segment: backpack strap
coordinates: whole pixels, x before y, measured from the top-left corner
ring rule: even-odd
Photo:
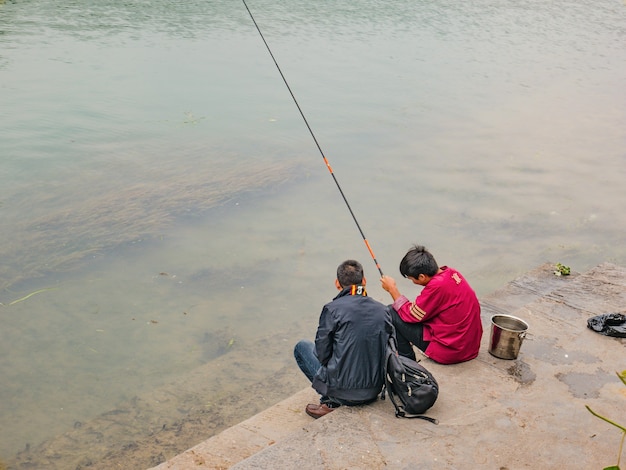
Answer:
[[[406,414],[402,411],[400,415],[399,412],[396,412],[396,417],[401,418],[399,417],[407,418],[411,419],[416,418],[422,419],[430,422],[438,426],[439,422],[436,418],[434,418],[424,415],[418,415]]]

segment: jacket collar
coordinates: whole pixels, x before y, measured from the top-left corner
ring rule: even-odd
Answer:
[[[352,285],[342,289],[339,293],[333,300],[337,299],[341,297],[349,295],[362,296],[368,296],[364,285]]]

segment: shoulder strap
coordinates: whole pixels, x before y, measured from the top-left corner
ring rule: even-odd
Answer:
[[[417,418],[425,420],[437,425],[439,424],[439,421],[435,418],[423,415],[418,415],[404,414],[400,416],[396,415],[398,417],[408,418],[410,419]]]

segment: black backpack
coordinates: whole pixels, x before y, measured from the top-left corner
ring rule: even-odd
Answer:
[[[396,417],[424,419],[438,425],[438,420],[421,414],[432,407],[437,399],[439,389],[437,381],[428,370],[416,361],[400,355],[397,350],[395,335],[391,335],[387,344],[385,364],[385,383],[381,395],[381,399],[385,399],[385,388],[394,406]]]

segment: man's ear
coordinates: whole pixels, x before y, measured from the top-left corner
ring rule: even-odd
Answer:
[[[335,285],[338,290],[342,290],[343,288],[339,282],[337,278],[335,281]]]
[[[364,286],[366,286],[366,277],[364,276],[363,276],[361,285],[362,284]]]

